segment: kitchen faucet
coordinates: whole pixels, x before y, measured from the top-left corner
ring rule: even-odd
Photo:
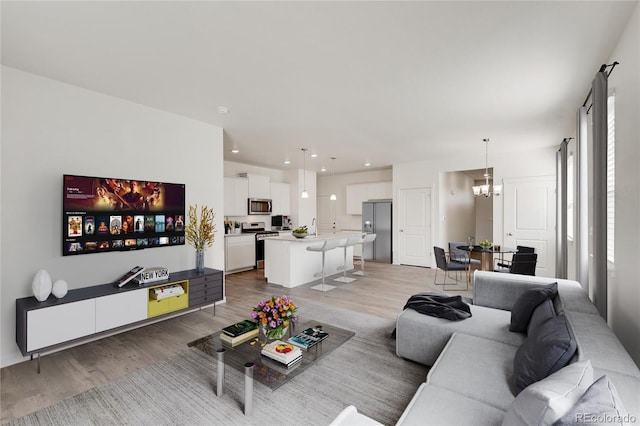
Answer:
[[[313,228],[313,234],[311,235],[317,235],[317,228],[316,223],[316,219],[315,216],[312,220],[312,224],[311,224]]]

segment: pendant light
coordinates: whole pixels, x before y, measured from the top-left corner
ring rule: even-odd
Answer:
[[[500,196],[502,189],[502,185],[493,185],[493,191],[491,191],[491,187],[489,181],[490,176],[488,172],[488,142],[491,140],[488,138],[484,138],[483,141],[485,144],[485,172],[484,176],[485,180],[485,184],[472,187],[474,196],[483,196],[488,198],[492,195],[496,196]]]
[[[306,189],[306,153],[307,149],[306,148],[302,148],[303,156],[303,190],[301,194],[301,198],[305,199],[310,197]]]
[[[335,167],[334,162],[336,158],[335,157],[331,157],[332,163],[332,187],[335,191]],[[336,201],[337,199],[336,193],[334,192],[332,192],[330,196],[330,200],[332,201]]]

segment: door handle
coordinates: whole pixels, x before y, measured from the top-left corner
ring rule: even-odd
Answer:
[[[506,236],[512,236],[514,235],[510,232],[506,234],[508,235]]]
[[[399,232],[404,232],[404,230],[402,229],[400,229]]]

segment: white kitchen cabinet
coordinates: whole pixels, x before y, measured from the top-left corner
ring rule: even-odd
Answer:
[[[247,174],[248,182],[248,198],[267,199],[271,199],[270,177],[266,176],[251,174]]]
[[[95,298],[64,304],[44,309],[31,310],[27,312],[27,343],[26,347],[27,351],[35,351],[42,348],[89,335],[95,333]]]
[[[251,235],[242,235],[225,237],[225,271],[230,272],[244,270],[254,268],[256,260],[255,255],[255,237],[252,233]]]
[[[362,203],[369,200],[392,199],[392,181],[386,181],[384,182],[380,182],[357,184],[347,185],[346,190],[346,202],[347,214],[358,215],[362,215]]]
[[[270,185],[271,190],[272,208],[272,215],[285,215],[289,216],[291,208],[290,207],[290,193],[291,189],[290,184],[286,183],[271,182]]]
[[[248,200],[249,196],[248,189],[248,179],[236,177],[224,177],[224,216],[246,216],[248,212]]]
[[[95,316],[96,326],[96,332],[100,332],[147,319],[148,315],[148,288],[140,289],[96,298]]]

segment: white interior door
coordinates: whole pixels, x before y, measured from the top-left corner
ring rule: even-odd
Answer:
[[[430,246],[431,238],[431,188],[399,189],[399,203],[398,212],[399,240],[398,245],[399,251],[399,255],[398,259],[401,264],[417,266],[431,266]]]
[[[555,178],[551,176],[546,176],[504,180],[504,247],[515,247],[519,245],[533,247],[538,255],[536,271],[536,275],[548,277],[555,277],[555,212],[556,205],[555,192]]]

